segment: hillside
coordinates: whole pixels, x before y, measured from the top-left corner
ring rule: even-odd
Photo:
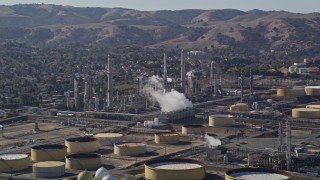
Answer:
[[[53,45],[63,43],[98,44],[106,44],[111,46],[130,45],[136,45],[151,48],[183,48],[198,49],[208,51],[213,51],[218,50],[222,52],[251,54],[264,53],[272,51],[287,52],[299,52],[307,54],[316,54],[319,47],[318,39],[320,39],[320,13],[306,14],[300,14],[281,11],[272,11],[268,12],[257,10],[252,10],[246,12],[232,9],[218,10],[141,11],[129,9],[115,8],[79,8],[75,7],[39,4],[27,5],[0,6],[0,41],[12,41],[30,44],[31,45]]]

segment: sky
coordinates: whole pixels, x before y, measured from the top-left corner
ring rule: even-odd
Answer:
[[[150,11],[151,10],[169,10],[192,9],[237,9],[246,11],[254,9],[267,10],[281,10],[301,13],[320,12],[320,0],[0,0],[0,5],[26,4],[35,3],[55,4],[62,5],[69,5],[79,7],[118,7],[127,8]]]

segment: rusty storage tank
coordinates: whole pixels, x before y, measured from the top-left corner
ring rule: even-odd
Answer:
[[[29,160],[29,159],[28,155],[24,154],[2,154],[4,155],[0,155],[0,172],[6,172],[10,173],[23,170],[28,168]]]
[[[31,149],[31,160],[34,161],[38,162],[45,161],[56,161],[63,160],[67,154],[67,147],[63,145],[53,144],[47,144],[43,145],[33,146]]]
[[[182,135],[200,135],[205,133],[205,127],[202,125],[183,125],[182,128]]]
[[[160,144],[173,144],[178,143],[180,138],[178,133],[170,133],[165,132],[161,133],[156,133],[154,136],[155,143]]]
[[[114,154],[118,155],[127,156],[135,156],[145,154],[147,150],[146,148],[146,144],[145,143],[135,142],[131,142],[129,143],[118,143],[114,145]]]
[[[47,162],[42,162],[34,163],[32,167],[32,171],[34,176],[37,178],[55,178],[64,176],[65,172],[65,164],[64,162],[56,161],[45,161]]]
[[[100,144],[100,145],[104,145],[108,146],[113,145],[122,141],[123,139],[123,135],[119,133],[100,133],[93,136],[98,139]]]
[[[79,154],[73,154],[66,156],[66,167],[67,169],[86,170],[94,170],[98,169],[101,165],[101,157],[99,154],[93,153],[83,153]]]
[[[294,108],[296,109],[292,109],[292,117],[295,118],[299,118],[312,119],[316,119],[320,118],[320,109],[306,108]]]
[[[234,125],[235,121],[234,117],[231,115],[227,115],[222,114],[218,115],[210,115],[209,118],[209,126],[218,127],[223,127],[230,126]]]
[[[179,179],[188,180],[201,180],[205,178],[206,173],[204,165],[200,162],[195,160],[189,159],[160,159],[156,160],[151,160],[146,162],[145,165],[145,179],[150,180],[175,180]]]
[[[266,180],[270,179],[281,180],[288,180],[293,179],[290,177],[292,177],[290,173],[283,171],[271,169],[263,168],[239,168],[241,169],[236,169],[230,170],[225,173],[225,180]]]
[[[100,147],[99,141],[96,138],[92,137],[76,137],[78,138],[73,138],[67,139],[65,142],[66,147],[67,145],[67,150],[68,154],[83,153],[88,153],[98,151]]]

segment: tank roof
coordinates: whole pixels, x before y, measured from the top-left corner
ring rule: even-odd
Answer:
[[[68,142],[90,142],[98,140],[97,139],[93,137],[79,137],[75,138],[71,138],[66,140]]]
[[[234,169],[226,172],[226,175],[236,178],[250,180],[282,180],[289,179],[291,175],[288,172],[277,170],[265,168],[242,168],[238,169]]]
[[[183,125],[183,127],[190,128],[203,128],[204,126],[203,125],[199,125],[187,124],[188,125]]]
[[[68,158],[76,158],[81,159],[92,158],[96,158],[100,157],[100,155],[95,153],[82,153],[80,154],[72,154],[65,157]]]
[[[0,160],[10,160],[23,159],[28,157],[28,155],[24,154],[2,154],[4,155],[0,155]]]
[[[194,169],[203,167],[203,164],[200,162],[195,160],[189,159],[159,159],[155,160],[151,160],[145,163],[145,165],[151,167],[151,168],[169,170],[179,170]]]
[[[176,133],[162,132],[158,133],[156,133],[156,135],[163,136],[177,136],[180,134]]]
[[[94,137],[101,138],[107,138],[122,137],[123,135],[124,134],[116,133],[100,133],[95,135],[94,136]]]
[[[38,167],[54,167],[61,166],[65,166],[65,163],[64,162],[56,161],[44,161],[46,162],[42,162],[34,163],[33,166]]]
[[[304,88],[315,89],[320,89],[320,86],[307,86]]]
[[[287,179],[290,177],[280,174],[265,172],[240,172],[238,173],[230,174],[230,176],[241,179],[252,180],[278,180]]]
[[[310,108],[295,108],[291,110],[298,111],[309,111],[316,112],[320,111],[320,109]]]
[[[127,146],[125,147],[133,147],[142,146],[146,146],[146,144],[145,143],[137,142],[121,142],[114,145],[121,147]]]
[[[214,115],[210,115],[213,117],[220,118],[231,118],[234,116],[232,115],[218,114]]]
[[[32,149],[39,150],[53,150],[62,149],[66,148],[66,146],[57,144],[45,144],[43,145],[33,146]]]

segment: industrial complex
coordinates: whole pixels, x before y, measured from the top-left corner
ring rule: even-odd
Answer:
[[[297,87],[294,80],[286,83],[272,83],[271,79],[261,78],[258,83],[250,69],[250,74],[239,73],[235,76],[223,77],[216,64],[211,62],[208,68],[210,76],[205,80],[198,79],[196,70],[187,73],[187,65],[191,60],[186,51],[182,50],[180,55],[180,78],[171,78],[167,69],[168,57],[165,53],[163,60],[163,77],[139,77],[136,90],[127,92],[122,96],[115,92],[112,85],[115,81],[112,56],[108,56],[106,61],[107,89],[105,98],[100,98],[99,93],[94,91],[92,78],[88,77],[82,79],[75,77],[74,82],[73,96],[67,96],[66,101],[74,110],[64,110],[39,108],[32,113],[22,113],[17,116],[0,119],[1,128],[0,147],[0,179],[69,179],[88,180],[135,179],[158,180],[223,180],[283,180],[287,179],[300,180],[312,180],[320,178],[320,86],[300,83]]]

